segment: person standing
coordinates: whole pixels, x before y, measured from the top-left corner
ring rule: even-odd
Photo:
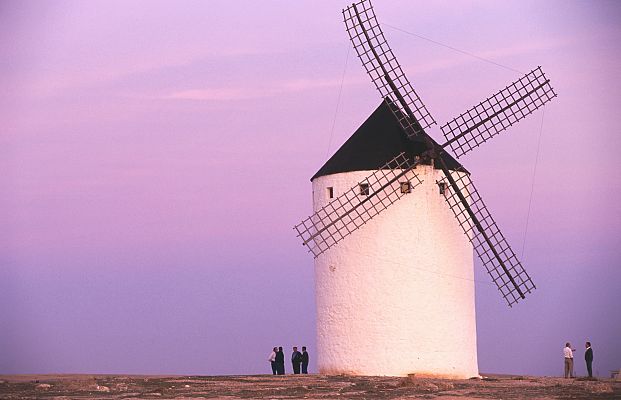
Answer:
[[[302,374],[308,374],[308,370],[309,356],[306,350],[306,348],[304,345],[302,348],[302,354],[301,358],[302,366]]]
[[[585,359],[589,378],[592,378],[592,369],[593,355],[593,351],[591,347],[591,343],[587,341],[585,345],[586,349],[585,354]]]
[[[573,370],[573,352],[571,348],[571,346],[569,342],[567,342],[564,349],[563,348],[564,360],[564,377],[567,378],[571,377],[572,378],[574,377]]]
[[[273,350],[268,358],[269,363],[270,362],[272,370],[273,375],[276,375],[277,373],[276,354],[278,350],[278,348],[274,346]]]
[[[296,346],[294,346],[291,358],[294,374],[300,374],[300,365],[302,361],[302,354],[298,351]]]
[[[284,354],[283,349],[282,347],[278,347],[278,351],[276,352],[275,363],[276,361],[277,373],[279,375],[285,375],[284,358]]]

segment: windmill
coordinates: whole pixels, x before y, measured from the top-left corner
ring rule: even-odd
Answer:
[[[315,259],[318,343],[317,356],[320,372],[366,375],[404,375],[412,373],[461,378],[478,375],[472,249],[476,252],[501,295],[510,307],[534,290],[535,286],[496,224],[471,180],[470,174],[449,152],[459,158],[540,108],[556,96],[540,66],[439,128],[446,142],[438,144],[427,133],[436,122],[408,80],[387,43],[369,0],[361,0],[342,10],[349,37],[363,66],[382,97],[382,103],[354,134],[312,178],[314,213],[293,228]]]

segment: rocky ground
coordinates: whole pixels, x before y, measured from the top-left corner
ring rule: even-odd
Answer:
[[[438,400],[459,399],[582,399],[586,400],[609,399],[621,399],[621,382],[610,380],[567,379],[546,377],[512,376],[491,376],[483,379],[459,380],[449,380],[418,378],[329,376],[323,375],[285,376],[139,376],[86,375],[16,375],[12,376],[0,376],[0,399],[181,399],[185,398],[226,399],[359,399],[434,399]]]

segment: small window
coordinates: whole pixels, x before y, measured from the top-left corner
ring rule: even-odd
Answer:
[[[369,194],[369,184],[367,183],[360,183],[359,186],[359,195],[362,196],[368,196]]]
[[[445,195],[448,188],[448,184],[445,182],[438,182],[439,189],[439,193],[442,195]]]
[[[400,182],[400,186],[401,192],[402,194],[406,194],[411,192],[411,185],[409,181],[404,181],[406,182]]]
[[[328,198],[332,199],[334,196],[334,194],[333,187],[327,187],[327,194]]]

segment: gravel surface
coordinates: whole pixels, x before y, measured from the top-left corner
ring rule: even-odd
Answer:
[[[181,399],[185,398],[224,399],[386,399],[435,399],[439,400],[458,399],[582,399],[587,400],[610,399],[621,399],[621,382],[608,380],[567,379],[548,377],[510,376],[489,376],[483,379],[451,380],[420,378],[330,376],[313,374],[278,376],[264,375],[250,376],[130,376],[108,375],[22,375],[0,376],[0,399]]]

